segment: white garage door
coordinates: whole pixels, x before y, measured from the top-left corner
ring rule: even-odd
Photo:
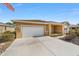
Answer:
[[[36,36],[43,36],[44,34],[44,27],[42,26],[23,26],[21,27],[22,37],[23,37]]]

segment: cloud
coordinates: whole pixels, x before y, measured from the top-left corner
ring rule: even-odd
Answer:
[[[15,7],[19,7],[23,5],[23,3],[19,3],[15,4]]]
[[[71,13],[78,14],[79,14],[79,9],[72,9]]]

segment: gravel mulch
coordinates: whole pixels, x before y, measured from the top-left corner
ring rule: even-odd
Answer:
[[[75,37],[77,38],[70,39],[66,38],[65,39],[63,38],[59,38],[62,40],[73,43],[74,44],[79,45],[79,37]]]
[[[9,41],[9,42],[0,43],[0,55],[7,49],[12,42],[13,41]]]

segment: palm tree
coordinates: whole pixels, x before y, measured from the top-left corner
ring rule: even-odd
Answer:
[[[5,5],[9,10],[14,11],[14,8],[8,3],[3,3],[3,5]]]

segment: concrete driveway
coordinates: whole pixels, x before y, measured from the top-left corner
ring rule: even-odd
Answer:
[[[12,44],[2,55],[3,56],[75,56],[79,55],[79,46],[73,44],[68,42],[63,41],[57,38],[46,36],[44,37],[36,37],[38,38],[29,37],[31,38],[27,37],[29,38],[24,38],[16,39]]]

